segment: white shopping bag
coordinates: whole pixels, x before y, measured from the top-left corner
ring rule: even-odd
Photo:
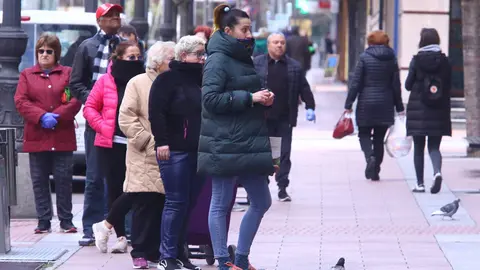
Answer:
[[[406,122],[404,116],[396,116],[395,119],[394,125],[390,127],[388,134],[385,141],[386,150],[389,156],[395,158],[400,158],[408,155],[412,146],[412,138],[406,135]]]

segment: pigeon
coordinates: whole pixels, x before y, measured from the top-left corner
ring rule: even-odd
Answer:
[[[345,265],[345,260],[342,256],[338,261],[336,265],[331,268],[333,270],[345,270],[344,263]]]
[[[440,210],[435,211],[430,215],[433,216],[442,216],[442,219],[446,216],[450,217],[453,221],[453,215],[458,211],[460,199],[457,199],[450,203],[440,208]]]

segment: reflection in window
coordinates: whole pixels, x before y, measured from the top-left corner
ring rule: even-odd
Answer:
[[[22,58],[19,68],[20,71],[28,67],[30,67],[36,64],[35,49],[36,42],[42,33],[49,33],[57,35],[60,41],[62,48],[60,64],[67,66],[72,66],[75,53],[79,45],[86,39],[96,34],[97,30],[96,26],[86,25],[51,24],[22,24],[22,27],[28,35],[28,41],[26,51]]]

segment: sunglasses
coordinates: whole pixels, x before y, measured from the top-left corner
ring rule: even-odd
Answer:
[[[43,49],[39,49],[38,52],[40,54],[42,54],[46,53],[48,55],[52,55],[54,51],[50,49],[45,50]]]

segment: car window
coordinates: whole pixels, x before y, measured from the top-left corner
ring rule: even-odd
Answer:
[[[57,24],[22,24],[22,27],[29,37],[25,54],[22,57],[22,61],[19,67],[20,72],[25,68],[30,67],[36,64],[35,57],[35,45],[38,38],[43,33],[51,33],[57,35],[60,41],[62,49],[60,64],[67,66],[72,66],[74,57],[76,50],[82,41],[96,34],[97,30],[97,27],[92,25],[79,25]]]

